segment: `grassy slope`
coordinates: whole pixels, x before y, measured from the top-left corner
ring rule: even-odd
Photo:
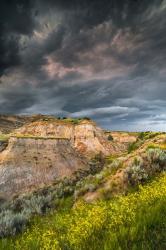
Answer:
[[[65,200],[65,204],[62,204],[63,209],[60,209],[44,217],[36,217],[33,222],[30,228],[21,235],[13,239],[2,240],[0,243],[0,249],[16,250],[23,249],[25,250],[30,249],[65,249],[94,250],[103,249],[107,250],[114,249],[121,249],[125,250],[132,249],[147,249],[166,249],[166,239],[165,235],[166,225],[166,174],[163,174],[159,177],[148,184],[140,188],[138,192],[132,193],[126,196],[122,196],[112,201],[104,201],[93,204],[85,204],[84,202],[80,202],[73,208],[71,208],[72,201],[69,198]]]

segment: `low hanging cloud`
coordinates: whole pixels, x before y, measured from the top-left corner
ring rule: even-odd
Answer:
[[[2,0],[0,6],[0,113],[15,113],[22,114],[41,113],[72,117],[89,116],[94,119],[104,127],[112,129],[147,130],[166,130],[165,122],[166,64],[166,18],[166,0],[139,1],[135,0],[104,0],[86,1],[48,0],[18,0],[8,1]]]
[[[86,109],[78,112],[72,113],[72,117],[86,117],[84,116],[90,117],[94,117],[106,115],[115,116],[119,116],[123,117],[128,115],[130,113],[137,112],[140,110],[137,108],[133,108],[116,106],[112,106],[110,107],[106,107],[90,109]]]

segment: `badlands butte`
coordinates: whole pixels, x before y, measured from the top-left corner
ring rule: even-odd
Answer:
[[[129,145],[137,140],[137,133],[117,132],[104,131],[91,120],[87,118],[78,119],[66,118],[57,118],[53,116],[38,115],[28,116],[14,116],[0,115],[0,193],[1,197],[10,198],[16,195],[25,193],[49,185],[57,180],[72,176],[75,173],[80,170],[85,171],[89,169],[91,160],[98,155],[105,157],[111,155],[126,153]]]

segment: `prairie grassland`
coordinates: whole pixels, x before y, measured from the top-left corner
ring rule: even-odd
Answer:
[[[22,234],[12,238],[4,239],[0,241],[0,249],[4,250],[8,249],[9,250],[35,250],[39,249],[50,250],[96,250],[100,249],[107,250],[116,249],[126,250],[130,249],[137,250],[141,250],[155,249],[162,250],[166,249],[166,238],[165,234],[166,230],[166,174],[164,173],[149,183],[143,186],[139,186],[139,191],[131,193],[125,196],[119,196],[113,200],[97,202],[94,204],[88,204],[82,201],[78,201],[72,208],[73,200],[67,197],[62,206],[64,208],[42,217],[37,217],[31,222],[31,226]]]

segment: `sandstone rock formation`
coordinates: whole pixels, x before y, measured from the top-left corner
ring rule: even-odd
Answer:
[[[22,193],[52,183],[55,179],[60,178],[67,176],[71,176],[76,170],[81,169],[87,169],[88,165],[85,159],[76,153],[67,139],[41,138],[22,138],[10,137],[7,148],[2,152],[0,154],[0,191],[2,196],[9,197],[15,194]]]
[[[83,119],[60,119],[50,116],[35,115],[33,116],[0,116],[0,122],[2,130],[11,133],[6,136],[10,140],[0,141],[0,190],[1,194],[10,197],[15,194],[26,192],[52,183],[56,178],[70,177],[77,169],[88,169],[88,160],[96,155],[96,154],[101,153],[106,156],[112,154],[124,152],[127,148],[127,139],[121,141],[114,133],[114,141],[108,141],[108,135],[91,120]]]
[[[90,158],[97,154],[101,152],[105,155],[109,155],[113,153],[117,153],[125,150],[127,148],[124,144],[116,142],[110,142],[102,129],[97,126],[93,121],[83,120],[77,124],[70,123],[70,122],[61,121],[55,120],[57,121],[46,122],[48,121],[39,121],[33,122],[18,129],[16,133],[20,135],[47,136],[51,136],[69,139],[73,147],[80,153]]]

